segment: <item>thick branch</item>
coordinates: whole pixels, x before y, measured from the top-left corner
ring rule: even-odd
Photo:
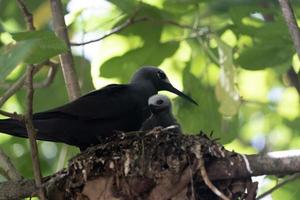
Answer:
[[[217,159],[206,166],[207,173],[210,180],[212,181],[230,179],[235,179],[246,178],[254,176],[265,175],[287,175],[292,173],[296,173],[300,172],[300,149],[299,152],[292,152],[294,156],[279,157],[274,155],[278,154],[283,155],[289,155],[291,151],[274,152],[264,155],[245,155],[245,157],[240,156],[234,156],[230,158],[225,158]],[[7,197],[13,197],[22,198],[27,197],[32,194],[36,193],[36,189],[32,180],[28,180],[26,181],[11,181],[5,182],[0,184],[0,199]],[[194,165],[188,167],[180,174],[180,178],[178,182],[178,186],[171,182],[173,184],[173,188],[179,189],[185,187],[191,180],[192,175],[198,172],[198,176],[201,178],[199,171],[199,165]],[[52,179],[57,179],[57,177],[66,178],[67,172],[64,172],[65,175],[62,175],[62,172],[58,172],[57,175],[54,175],[44,183],[44,188],[51,188],[56,187]],[[245,160],[248,160],[251,172],[253,173],[249,173],[249,166],[248,169],[245,165]],[[175,191],[171,192],[171,189],[168,198],[171,194],[175,195]],[[14,185],[14,190],[10,189],[11,185]],[[143,178],[139,177],[141,182],[143,182]],[[178,180],[178,178],[169,178],[172,179]],[[155,191],[159,187],[155,187]],[[137,177],[132,177],[133,180]],[[173,176],[171,172],[170,176]]]
[[[64,18],[61,1],[59,0],[50,0],[53,19],[53,26],[56,33],[67,45],[68,49],[66,53],[60,54],[60,60],[64,77],[65,82],[67,89],[68,95],[70,100],[74,100],[80,96],[80,89],[76,73],[74,67],[74,63],[73,58],[71,52],[68,34],[64,19]]]
[[[53,19],[53,26],[56,33],[66,44],[68,49],[65,53],[59,55],[60,61],[62,68],[65,83],[69,99],[71,101],[78,98],[80,95],[80,89],[78,80],[74,66],[74,62],[73,57],[71,52],[70,43],[66,26],[63,13],[62,5],[60,0],[50,0]],[[67,150],[67,146],[63,144],[62,149],[62,150],[59,157],[59,162],[57,168],[61,168],[63,166],[65,158],[66,158]]]
[[[265,175],[286,175],[300,172],[300,150],[296,152],[294,151],[289,151],[275,152],[264,155],[248,155],[244,157],[240,156],[233,157],[229,159],[220,159],[212,163],[207,166],[207,171],[211,180],[221,179],[242,178],[247,177]],[[286,156],[292,153],[293,153],[293,156]],[[275,155],[284,155],[286,155],[281,157]]]

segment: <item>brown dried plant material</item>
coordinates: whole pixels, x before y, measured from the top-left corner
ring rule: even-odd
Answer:
[[[139,199],[160,200],[195,199],[208,200],[220,199],[205,184],[201,175],[198,156],[201,154],[209,176],[215,178],[211,180],[215,187],[231,199],[245,199],[251,196],[254,200],[256,189],[253,189],[250,195],[246,192],[246,189],[255,188],[250,178],[240,179],[235,179],[217,180],[209,170],[210,164],[219,159],[228,159],[239,155],[227,151],[219,144],[202,133],[188,136],[176,134],[169,130],[160,129],[155,129],[155,131],[145,132],[136,132],[125,134],[119,134],[106,140],[101,144],[88,149],[74,158],[69,163],[69,167],[62,173],[65,174],[64,178],[60,178],[61,190],[65,199],[89,199],[94,200],[111,199],[115,200],[120,199]]]

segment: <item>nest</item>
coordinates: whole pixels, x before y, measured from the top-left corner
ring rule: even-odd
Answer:
[[[209,200],[220,199],[211,188],[207,184],[205,180],[210,178],[210,174],[205,178],[201,172],[201,169],[208,169],[215,160],[221,159],[225,159],[238,156],[238,154],[225,150],[222,145],[218,144],[216,140],[212,139],[202,132],[196,135],[183,135],[175,133],[168,129],[156,128],[149,132],[135,132],[124,134],[118,134],[106,140],[101,144],[89,148],[69,161],[69,167],[60,173],[60,179],[55,184],[63,196],[60,198],[67,199],[178,199],[190,199]],[[252,185],[251,178],[237,179],[224,179],[221,177],[212,179],[212,184],[221,192],[230,199],[254,199],[255,195],[255,191],[249,192]]]

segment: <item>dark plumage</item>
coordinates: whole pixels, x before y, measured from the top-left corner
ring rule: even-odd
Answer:
[[[176,125],[177,127],[175,130],[176,132],[181,133],[181,129],[180,125],[177,121],[172,114],[172,107],[171,102],[168,97],[164,96],[166,95],[157,94],[150,97],[148,101],[148,105],[150,109],[151,113],[150,117],[142,124],[141,130],[146,131],[146,130],[150,130],[156,127],[160,127],[164,128],[168,127],[172,125]]]
[[[33,114],[33,121],[34,125],[37,130],[37,139],[42,140],[58,142],[62,142],[67,144],[76,146],[83,149],[91,145],[99,143],[99,139],[109,136],[116,131],[134,131],[139,129],[144,120],[148,118],[150,114],[147,104],[148,98],[155,94],[161,90],[166,90],[185,98],[194,103],[197,104],[195,101],[172,86],[164,72],[156,67],[143,67],[134,74],[129,84],[113,84],[87,94],[74,101],[53,109],[43,112]],[[27,133],[23,123],[13,119],[0,120],[0,132],[6,133],[12,135],[22,137],[27,137]]]

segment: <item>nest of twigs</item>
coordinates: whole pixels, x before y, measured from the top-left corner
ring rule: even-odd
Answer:
[[[206,178],[207,173],[205,169],[209,168],[211,163],[219,159],[224,159],[238,155],[232,152],[226,151],[216,140],[212,139],[202,132],[196,135],[183,135],[172,132],[172,130],[156,128],[149,132],[133,132],[126,134],[118,134],[106,140],[102,144],[89,148],[77,156],[70,160],[68,168],[62,173],[63,175],[56,184],[63,195],[61,198],[68,199],[180,199],[201,199],[206,200],[222,199],[212,188],[214,186],[229,199],[254,199],[255,194],[249,194],[249,184],[252,184],[251,179],[247,178],[243,179],[226,179],[214,177],[214,180],[210,180],[211,171]],[[211,181],[211,186],[206,181]]]

